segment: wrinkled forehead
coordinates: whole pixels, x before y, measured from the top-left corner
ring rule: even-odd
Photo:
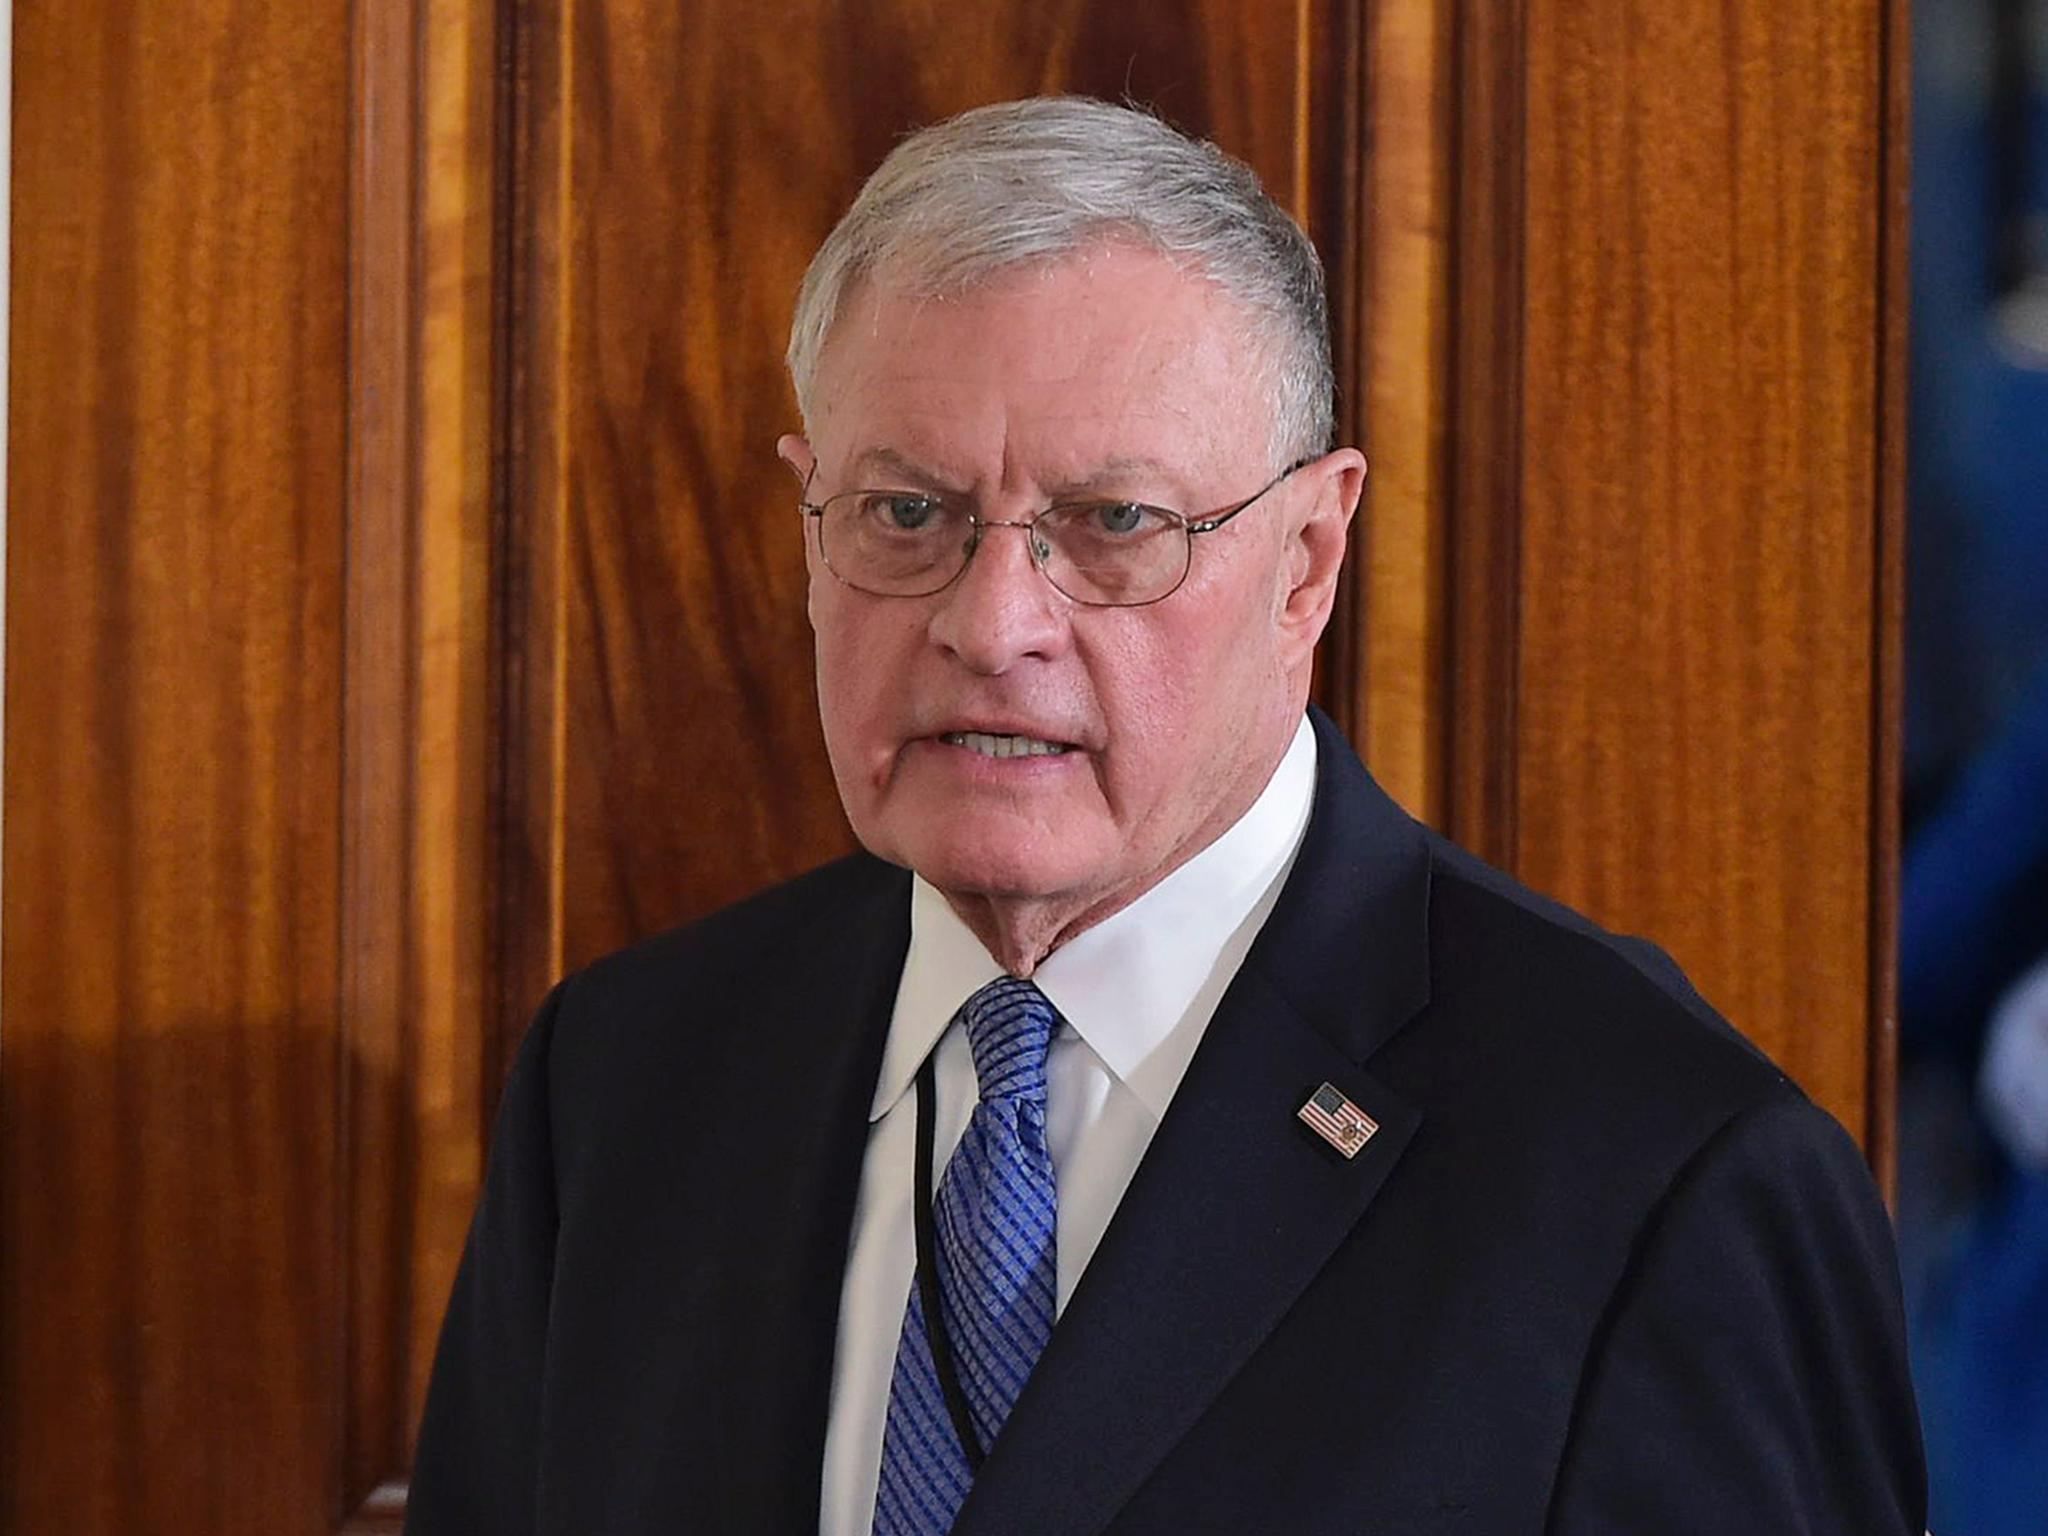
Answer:
[[[932,293],[885,270],[865,277],[849,292],[821,353],[811,425],[813,445],[827,475],[882,452],[928,464],[932,475],[964,483],[1077,481],[1113,464],[1154,463],[1176,467],[1191,479],[1219,473],[1234,481],[1267,456],[1273,422],[1265,340],[1241,304],[1211,281],[1149,249],[1109,242],[1055,261],[1005,270],[952,292]]]

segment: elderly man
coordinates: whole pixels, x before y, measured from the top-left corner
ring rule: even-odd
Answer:
[[[973,111],[903,142],[867,185],[805,279],[788,354],[807,431],[778,445],[802,486],[823,730],[849,821],[868,852],[588,968],[556,989],[521,1050],[443,1338],[419,1448],[409,1529],[428,1533],[939,1532],[1041,1536],[1205,1532],[1918,1533],[1925,1497],[1886,1220],[1851,1141],[1702,1003],[1664,958],[1534,897],[1416,825],[1382,796],[1307,694],[1365,464],[1330,442],[1332,390],[1321,274],[1309,243],[1241,165],[1141,114],[1089,101],[1044,99]]]

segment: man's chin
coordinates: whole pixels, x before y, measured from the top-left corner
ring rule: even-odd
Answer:
[[[906,839],[892,861],[905,865],[949,898],[1009,904],[1071,901],[1100,882],[1101,872],[1069,850],[1010,843],[998,838],[946,838]]]

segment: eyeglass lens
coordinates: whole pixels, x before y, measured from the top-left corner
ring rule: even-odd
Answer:
[[[959,576],[987,528],[977,528],[969,506],[953,498],[917,492],[870,490],[847,492],[827,499],[820,508],[820,544],[829,567],[846,583],[878,595],[922,596],[939,590]],[[1090,502],[1054,506],[1041,513],[1026,529],[1034,561],[1054,585],[1079,602],[1108,605],[1134,605],[1158,600],[1178,588],[1190,565],[1190,538],[1185,521],[1169,511],[1133,502]]]

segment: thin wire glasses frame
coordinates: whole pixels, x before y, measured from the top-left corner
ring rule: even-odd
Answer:
[[[963,498],[944,493],[896,488],[859,488],[811,503],[808,477],[799,513],[816,524],[820,557],[842,585],[873,596],[914,598],[935,595],[964,576],[987,528],[1016,528],[1025,532],[1032,563],[1055,589],[1084,607],[1138,607],[1162,601],[1181,588],[1192,568],[1194,538],[1220,529],[1313,460],[1302,457],[1247,497],[1198,519],[1148,503],[1110,498],[1053,503],[1026,520],[982,519]],[[935,514],[943,520],[927,535],[924,522],[904,523],[903,516],[923,518]],[[878,556],[873,539],[884,538],[894,547]],[[1150,567],[1139,563],[1150,541]]]

